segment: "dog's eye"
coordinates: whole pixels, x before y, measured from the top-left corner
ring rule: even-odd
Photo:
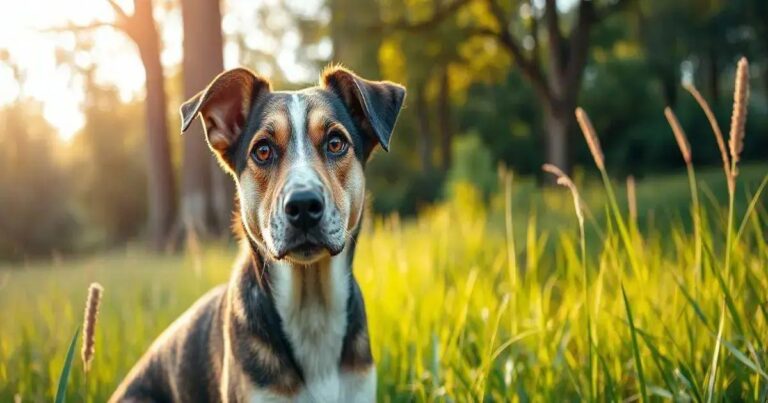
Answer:
[[[341,133],[337,131],[332,131],[329,136],[326,147],[329,154],[336,156],[343,154],[347,149],[349,145],[347,141]]]
[[[254,158],[256,162],[261,163],[265,163],[269,161],[273,156],[273,150],[269,143],[265,139],[256,144],[252,153]]]

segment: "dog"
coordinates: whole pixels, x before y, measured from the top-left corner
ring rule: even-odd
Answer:
[[[367,402],[376,400],[376,372],[370,347],[364,300],[351,268],[365,204],[364,166],[377,146],[388,152],[392,133],[405,98],[405,88],[389,81],[368,81],[341,67],[331,67],[322,72],[319,85],[298,91],[273,91],[269,81],[242,67],[219,74],[209,86],[181,106],[182,132],[200,115],[208,144],[236,185],[235,231],[240,233],[241,252],[229,282],[205,294],[156,340],[115,391],[111,402],[254,402],[258,401]]]

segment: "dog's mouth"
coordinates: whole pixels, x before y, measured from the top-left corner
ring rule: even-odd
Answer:
[[[299,244],[287,251],[286,256],[290,257],[292,260],[301,261],[311,261],[320,255],[329,250],[326,246],[317,243],[311,242],[304,242]]]
[[[276,258],[280,260],[286,259],[298,263],[305,264],[309,264],[314,262],[325,256],[334,256],[338,254],[342,251],[343,247],[337,248],[325,242],[321,242],[304,236],[303,239],[295,240],[282,250],[278,251]]]

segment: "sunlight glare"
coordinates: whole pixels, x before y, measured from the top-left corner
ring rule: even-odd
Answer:
[[[75,36],[70,33],[54,33],[45,31],[70,25],[86,25],[95,21],[110,22],[113,18],[111,9],[105,0],[26,0],[7,4],[3,13],[0,13],[0,50],[7,52],[10,63],[18,67],[23,77],[22,85],[16,83],[11,69],[4,62],[0,63],[0,106],[10,103],[21,97],[27,97],[42,102],[45,119],[57,130],[59,135],[65,139],[71,138],[84,124],[84,118],[80,109],[84,97],[81,82],[73,78],[69,67],[58,64],[57,52],[71,53],[76,47]],[[97,63],[95,79],[99,84],[108,83],[116,85],[123,101],[131,99],[143,86],[143,71],[132,44],[120,33],[107,28],[95,30],[90,36],[93,42],[92,57],[77,51],[73,58],[75,64],[80,68],[87,67],[92,61]],[[130,1],[120,1],[129,10]]]

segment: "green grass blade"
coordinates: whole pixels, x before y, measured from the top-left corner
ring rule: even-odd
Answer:
[[[762,292],[758,292],[755,287],[755,284],[760,284],[757,279],[753,278],[755,277],[749,273],[747,273],[748,278],[745,284],[752,298],[759,302],[762,298]],[[768,307],[766,307],[766,304],[758,304],[758,307],[763,317],[765,322],[768,323]]]
[[[696,401],[702,403],[704,400],[698,385],[695,381],[694,375],[692,371],[683,361],[678,361],[678,370],[675,374],[683,381],[683,385],[689,390],[693,392]]]
[[[683,284],[679,279],[675,279],[685,298],[693,308],[696,315],[703,323],[707,328],[714,332],[714,329],[710,325],[708,319],[699,305],[692,296],[687,290]]]
[[[713,271],[718,282],[724,295],[725,300],[725,304],[729,312],[739,334],[744,335],[745,334],[743,325],[735,303],[731,293],[721,272],[713,268]]]
[[[713,401],[719,361],[720,350],[723,334],[725,319],[725,310],[724,306],[721,310],[721,315],[719,327],[716,342],[715,349],[713,356],[710,373],[710,378],[708,384],[707,403],[711,403]]]
[[[649,402],[648,398],[645,378],[644,376],[642,364],[640,357],[638,342],[630,305],[623,284],[621,286],[623,300],[627,315],[630,330],[635,367],[637,372],[641,398],[641,402]]]
[[[674,393],[675,388],[673,379],[671,376],[672,371],[669,368],[670,361],[658,350],[653,341],[651,336],[637,329],[638,332],[651,352],[653,360],[664,381],[665,385],[670,392]]]
[[[596,353],[597,357],[605,379],[604,394],[602,401],[621,401],[617,397],[616,386],[607,364],[605,361],[603,356],[597,352]]]
[[[734,242],[738,242],[741,237],[750,218],[755,209],[758,202],[761,198],[762,193],[768,183],[768,174],[763,179],[756,192],[751,198],[750,202],[735,236]]]
[[[733,355],[737,359],[745,365],[763,378],[768,382],[768,376],[755,362],[750,359],[735,346],[731,343],[723,339],[722,343]]]
[[[65,398],[66,390],[71,370],[72,364],[74,360],[74,353],[79,333],[80,327],[78,326],[71,340],[67,353],[63,368],[59,378],[56,396],[54,402],[57,403],[65,403]]]

